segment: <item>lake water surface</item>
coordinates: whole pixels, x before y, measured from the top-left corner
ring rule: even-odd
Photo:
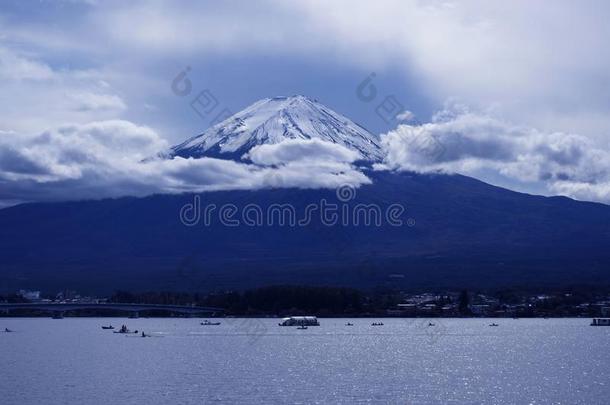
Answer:
[[[178,404],[233,403],[263,404],[278,403],[341,403],[460,404],[464,403],[513,404],[610,404],[610,327],[589,327],[590,319],[383,319],[384,326],[372,327],[371,323],[381,319],[320,319],[321,326],[302,330],[277,326],[277,319],[220,319],[221,326],[201,326],[198,318],[135,319],[115,318],[69,318],[58,320],[39,318],[0,318],[0,330],[11,329],[14,333],[0,333],[0,404]],[[154,335],[148,338],[115,334],[100,327],[109,323],[118,328],[121,324]],[[499,323],[498,327],[487,326],[493,322]],[[354,326],[344,326],[349,320]]]

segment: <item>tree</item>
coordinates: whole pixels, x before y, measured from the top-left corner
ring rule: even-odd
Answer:
[[[463,290],[460,294],[459,299],[459,305],[458,307],[460,314],[465,315],[470,314],[469,303],[470,302],[468,292],[467,290]]]

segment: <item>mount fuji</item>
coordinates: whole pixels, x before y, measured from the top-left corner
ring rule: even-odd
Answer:
[[[236,289],[275,284],[306,284],[400,288],[495,288],[527,285],[610,284],[610,206],[573,200],[563,197],[544,197],[509,191],[465,176],[372,170],[368,164],[357,165],[372,182],[361,185],[346,205],[387,206],[398,203],[405,208],[404,226],[393,226],[384,221],[379,227],[360,224],[329,226],[318,218],[305,226],[227,226],[216,221],[207,225],[185,226],[179,214],[200,199],[202,205],[219,207],[229,205],[241,208],[254,205],[265,209],[273,205],[291,206],[300,214],[318,202],[345,203],[333,189],[278,188],[206,192],[198,194],[162,195],[72,202],[24,204],[0,210],[0,293],[22,288],[56,292],[68,288],[91,293],[109,293],[116,289],[145,290],[192,290]],[[208,157],[244,161],[253,148],[278,144],[287,139],[319,140],[334,143],[356,152],[363,162],[376,163],[384,157],[378,138],[347,118],[308,98],[296,96],[264,99],[161,155],[165,159]]]
[[[378,137],[344,116],[313,100],[301,95],[287,97],[274,97],[260,100],[222,122],[210,128],[201,134],[173,147],[162,156],[171,158],[177,156],[188,158],[212,157],[239,160],[253,147],[265,144],[276,144],[288,139],[316,139],[337,144],[358,152],[363,161],[380,161],[384,155]]]

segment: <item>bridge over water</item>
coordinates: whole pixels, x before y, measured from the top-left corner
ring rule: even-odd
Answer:
[[[8,313],[12,310],[33,310],[48,311],[58,317],[63,316],[65,312],[69,311],[89,309],[100,310],[121,311],[129,313],[131,318],[139,316],[140,312],[149,311],[164,311],[172,313],[188,314],[192,315],[203,314],[215,314],[224,312],[222,308],[191,306],[149,304],[122,303],[0,303],[0,313]]]

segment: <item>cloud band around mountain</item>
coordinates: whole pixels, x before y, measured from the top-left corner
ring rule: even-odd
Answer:
[[[126,196],[144,196],[156,193],[172,193],[279,187],[314,188],[332,188],[344,184],[359,185],[369,183],[369,179],[350,163],[358,159],[359,154],[342,146],[315,140],[289,140],[277,145],[262,145],[253,148],[250,153],[251,163],[212,158],[145,159],[168,147],[167,143],[152,129],[121,120],[112,120],[80,125],[66,126],[25,139],[10,133],[0,133],[0,200],[6,205],[27,201],[48,201],[104,198]]]
[[[171,193],[242,189],[258,189],[271,187],[332,188],[346,183],[356,185],[371,183],[368,177],[353,164],[360,158],[359,153],[340,145],[316,139],[289,139],[277,144],[264,144],[253,147],[241,162],[207,157],[201,158],[146,159],[169,146],[153,129],[123,120],[108,120],[79,125],[67,125],[26,138],[10,132],[0,132],[0,200],[4,206],[26,201],[51,201],[71,199],[93,199],[126,196],[144,196],[157,193]],[[583,200],[610,202],[610,153],[595,146],[589,138],[573,134],[542,132],[532,128],[514,125],[487,114],[471,111],[462,106],[452,105],[435,114],[431,122],[418,125],[401,124],[394,130],[380,136],[386,159],[375,168],[386,170],[406,170],[423,173],[460,173],[508,188],[527,191],[527,184],[542,185],[548,195],[560,194]]]
[[[583,200],[610,202],[610,153],[597,147],[588,137],[560,132],[546,133],[533,128],[514,125],[484,113],[473,112],[462,106],[452,106],[437,113],[431,122],[420,125],[399,125],[396,129],[380,136],[386,153],[384,168],[422,172],[458,173],[472,176],[506,188],[518,189],[525,184],[542,184],[548,194],[559,194]],[[442,144],[443,153],[435,153],[419,146]]]

